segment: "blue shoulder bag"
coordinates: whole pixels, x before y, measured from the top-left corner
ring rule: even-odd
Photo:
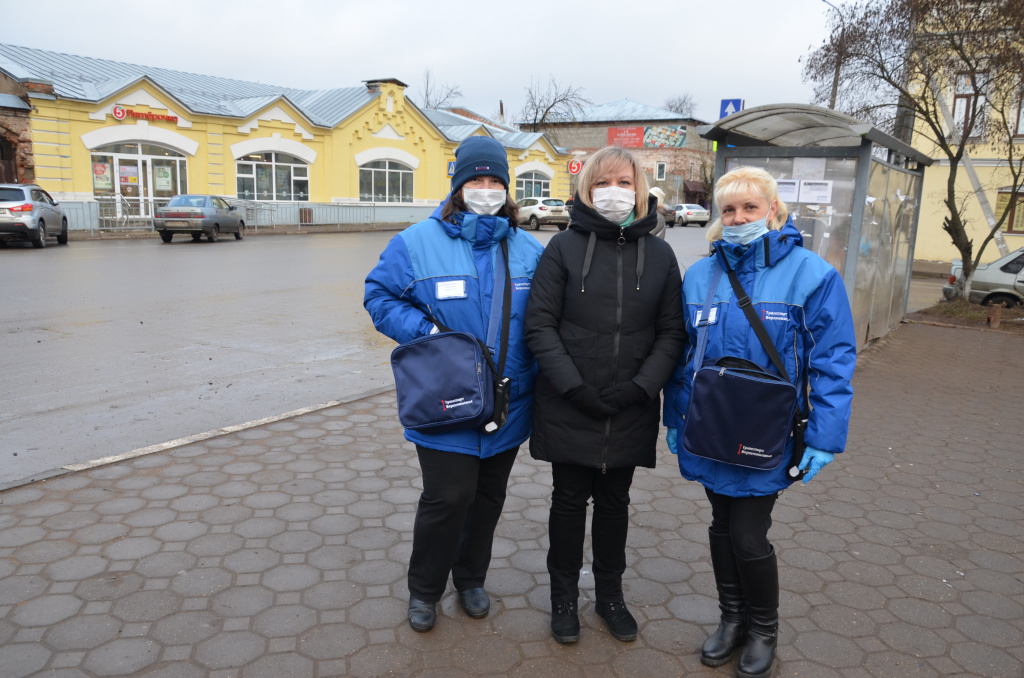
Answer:
[[[797,468],[802,458],[804,447],[803,438],[807,423],[806,410],[799,409],[797,388],[791,383],[782,360],[733,270],[719,252],[709,289],[697,322],[698,338],[694,361],[694,376],[681,445],[686,452],[719,462],[760,470],[773,470],[781,464],[789,437],[794,437],[793,454],[787,474],[793,481],[803,475]],[[763,367],[745,358],[725,356],[710,364],[704,364],[704,355],[708,342],[710,311],[722,273],[722,265],[726,269],[739,305],[779,374],[773,374]]]
[[[504,270],[497,266],[496,277],[504,275],[504,295],[500,297],[494,293],[487,338],[493,345],[498,329],[497,321],[500,316],[503,330],[500,343],[500,362],[496,368],[489,346],[473,334],[450,329],[429,313],[425,314],[440,331],[397,346],[390,355],[396,386],[399,419],[403,426],[414,431],[433,433],[480,427],[488,434],[498,431],[506,423],[510,398],[510,378],[503,376],[508,347],[511,306],[511,283],[508,268],[508,246],[506,240],[501,240]]]

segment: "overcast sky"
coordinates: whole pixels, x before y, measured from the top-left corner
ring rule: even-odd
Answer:
[[[561,84],[574,84],[595,104],[626,98],[659,107],[672,95],[688,93],[695,97],[697,119],[716,121],[722,99],[745,98],[747,108],[770,103],[809,103],[812,91],[802,83],[800,58],[825,38],[827,5],[821,0],[652,0],[627,2],[604,0],[519,0],[505,3],[440,0],[183,0],[105,4],[66,0],[49,0],[45,3],[11,0],[2,9],[5,30],[0,42],[80,55],[306,89],[349,87],[368,79],[392,77],[409,84],[408,95],[418,102],[425,68],[430,68],[435,80],[457,85],[463,93],[458,103],[488,117],[497,113],[500,100],[513,118],[523,105],[525,88],[533,79],[543,84],[552,76]]]

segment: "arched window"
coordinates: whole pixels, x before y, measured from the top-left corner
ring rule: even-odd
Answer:
[[[379,160],[366,163],[359,168],[359,199],[363,202],[402,202],[409,203],[413,202],[413,181],[414,173],[412,168],[393,160]]]
[[[528,172],[517,177],[516,186],[516,200],[518,201],[524,198],[531,197],[550,197],[550,178],[537,172]]]
[[[308,164],[300,158],[288,154],[272,152],[251,153],[236,159],[236,194],[239,199],[263,201],[309,201],[309,176]]]

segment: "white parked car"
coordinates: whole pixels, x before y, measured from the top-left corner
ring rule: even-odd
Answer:
[[[686,226],[690,224],[699,224],[702,228],[706,226],[709,220],[709,211],[699,205],[693,204],[684,204],[676,207],[674,225]]]
[[[519,211],[519,216],[518,220],[520,224],[528,224],[532,230],[539,230],[541,225],[554,224],[558,226],[559,230],[565,230],[570,220],[569,212],[561,199],[531,197],[518,201]]]
[[[994,303],[1013,307],[1024,304],[1024,247],[991,263],[979,265],[972,276],[970,302],[986,305]],[[962,273],[962,260],[953,260],[948,282],[942,289],[945,299],[952,299],[955,295],[955,286]]]

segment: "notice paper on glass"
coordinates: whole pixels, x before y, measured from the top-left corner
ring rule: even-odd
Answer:
[[[786,203],[794,203],[799,202],[799,181],[794,179],[790,180],[779,179],[777,182],[777,193],[779,199]]]
[[[829,180],[815,181],[801,180],[799,202],[804,203],[822,203],[827,204],[831,203],[833,182]]]

